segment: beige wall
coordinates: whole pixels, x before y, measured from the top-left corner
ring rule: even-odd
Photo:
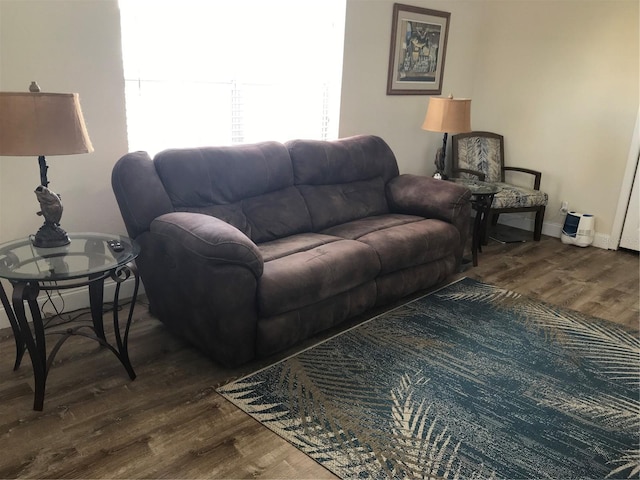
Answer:
[[[602,238],[611,233],[638,108],[639,70],[638,1],[587,1],[486,2],[486,22],[477,43],[485,46],[475,70],[473,120],[474,128],[497,131],[505,135],[505,156],[509,162],[543,171],[543,186],[550,196],[546,222],[560,221],[558,211],[563,200],[567,200],[572,210],[594,214],[596,218],[596,229]]]
[[[504,134],[507,163],[543,171],[543,188],[551,195],[545,221],[544,233],[559,236],[563,219],[559,212],[560,203],[567,199],[571,209],[596,215],[596,244],[606,248],[614,219],[639,103],[638,47],[639,13],[637,0],[554,0],[467,0],[432,1],[416,0],[408,4],[452,12],[442,94],[472,98],[472,128]],[[340,136],[369,132],[381,135],[394,149],[402,172],[431,174],[434,170],[433,157],[441,142],[441,135],[420,130],[428,101],[426,96],[387,96],[385,92],[393,0],[349,0],[347,10]],[[532,229],[531,217],[507,218],[505,222]]]
[[[427,109],[429,97],[424,95],[386,95],[386,90],[391,31],[393,0],[348,0],[345,28],[345,43],[340,125],[340,137],[368,133],[379,135],[387,141],[396,155],[401,172],[418,174],[433,173],[435,169],[433,162],[436,151],[442,144],[443,134],[423,131],[421,127]],[[476,41],[482,21],[482,8],[478,2],[418,1],[411,4],[452,13],[451,17],[442,95],[452,94],[456,97],[471,97],[473,92],[475,60],[477,53]]]
[[[561,217],[556,214],[561,200],[569,200],[571,208],[596,214],[598,234],[606,237],[610,233],[638,106],[638,4],[637,0],[513,1],[476,0],[414,1],[407,3],[452,13],[442,94],[472,97],[472,126],[505,134],[507,162],[543,170],[543,186],[551,195],[546,224],[546,233],[557,233]],[[45,91],[78,91],[95,150],[94,154],[49,158],[51,188],[62,194],[65,207],[63,226],[70,231],[125,232],[109,183],[112,164],[127,150],[117,2],[113,0],[0,0],[0,90],[25,90],[31,80],[37,80]],[[443,136],[419,129],[428,105],[428,96],[386,96],[386,85],[393,0],[348,0],[340,136],[369,132],[380,135],[394,148],[402,173],[433,173],[433,157]],[[0,163],[0,242],[36,232],[42,220],[34,214],[38,207],[33,191],[39,180],[36,158],[1,158]]]
[[[90,231],[124,233],[124,228],[110,185],[111,170],[116,159],[127,151],[122,64],[119,37],[119,14],[116,0],[0,0],[0,91],[27,91],[30,81],[37,80],[44,92],[78,92],[86,122],[96,152],[84,155],[48,157],[50,188],[62,195],[64,210],[62,225],[67,231]],[[42,223],[42,218],[35,215],[39,207],[33,191],[39,183],[38,158],[24,157],[4,158],[0,159],[0,241],[7,241],[34,233]]]

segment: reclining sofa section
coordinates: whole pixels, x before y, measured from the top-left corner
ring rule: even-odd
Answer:
[[[332,141],[295,140],[287,143],[267,142],[252,145],[165,150],[151,160],[145,152],[128,153],[114,165],[111,183],[129,235],[142,247],[137,263],[152,312],[170,329],[225,366],[233,366],[280,351],[308,337],[374,307],[440,283],[459,268],[470,222],[470,191],[453,183],[412,175],[399,175],[395,155],[383,140],[374,136],[358,136]]]

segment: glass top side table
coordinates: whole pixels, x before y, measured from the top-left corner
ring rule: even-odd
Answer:
[[[473,209],[476,211],[472,234],[472,256],[473,266],[478,266],[478,252],[481,251],[481,242],[487,227],[488,213],[493,201],[494,195],[500,191],[499,187],[493,184],[477,180],[464,178],[452,178],[449,180],[464,186],[470,190],[472,195],[471,200]]]
[[[0,297],[12,327],[16,346],[16,356],[14,370],[19,367],[26,348],[31,358],[35,381],[34,410],[42,410],[47,376],[55,356],[62,344],[72,335],[80,335],[95,340],[108,349],[119,359],[132,380],[136,377],[128,356],[128,334],[139,286],[139,278],[134,261],[141,249],[133,240],[123,236],[94,233],[69,234],[70,244],[61,247],[41,248],[33,246],[29,238],[10,242],[0,245],[0,278],[8,279],[13,288],[11,304],[0,282]],[[74,288],[88,286],[92,324],[82,324],[71,328],[66,325],[46,334],[61,336],[47,357],[45,329],[37,300],[39,292]],[[115,283],[113,311],[115,345],[107,341],[103,321],[103,307],[104,281],[110,277]],[[120,284],[133,275],[135,283],[127,320],[122,329],[118,317]],[[28,322],[25,301],[28,305],[32,324]]]
[[[493,184],[473,179],[461,178],[450,178],[450,181],[457,183],[466,187],[471,191],[472,195],[488,195],[498,193],[499,187]]]

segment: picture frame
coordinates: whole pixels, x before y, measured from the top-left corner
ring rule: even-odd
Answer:
[[[442,87],[450,19],[451,13],[396,3],[393,7],[393,14],[387,87],[387,95],[441,95]]]

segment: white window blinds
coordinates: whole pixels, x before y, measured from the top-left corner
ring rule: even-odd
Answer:
[[[285,141],[293,138],[324,139],[337,138],[344,34],[345,0],[120,0],[127,120],[130,151],[145,150],[152,154],[166,148],[237,144],[269,140]]]

